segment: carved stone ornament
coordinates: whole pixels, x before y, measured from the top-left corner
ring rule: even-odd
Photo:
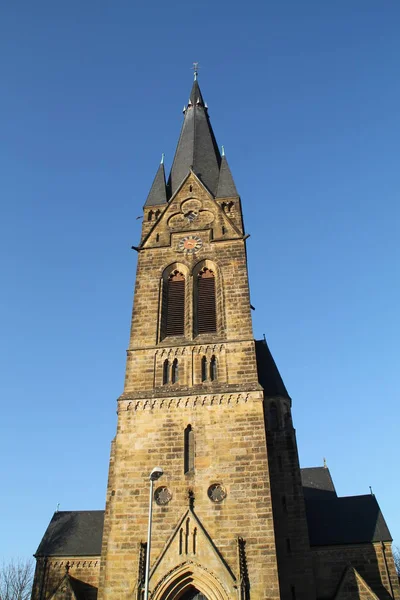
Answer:
[[[225,489],[220,483],[216,483],[211,485],[208,489],[208,496],[213,502],[218,503],[222,502],[226,497],[227,494]]]
[[[162,487],[157,488],[154,494],[154,497],[157,504],[163,506],[167,504],[168,504],[172,497],[172,494],[170,490],[165,486],[160,486]]]

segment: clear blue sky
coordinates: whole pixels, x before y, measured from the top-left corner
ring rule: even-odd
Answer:
[[[32,555],[59,501],[63,510],[104,508],[109,449],[116,425],[116,399],[122,391],[136,258],[130,247],[139,240],[141,210],[163,151],[170,167],[192,81],[191,63],[201,62],[199,79],[218,142],[224,146],[243,204],[246,222],[255,336],[265,334],[291,396],[302,467],[321,465],[325,455],[340,495],[365,494],[372,485],[396,542],[400,543],[399,490],[399,211],[400,3],[396,0],[289,0],[173,2],[19,0],[2,4],[0,17],[1,89],[0,97],[1,267],[1,432],[0,557]]]

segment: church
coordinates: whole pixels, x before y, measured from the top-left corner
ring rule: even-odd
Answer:
[[[144,596],[146,564],[149,560],[148,588],[150,600],[400,600],[400,589],[392,555],[390,534],[374,494],[339,498],[327,466],[300,469],[290,398],[266,341],[253,338],[247,262],[246,239],[241,200],[224,152],[219,151],[196,73],[170,173],[167,178],[161,161],[143,208],[142,234],[137,246],[138,260],[124,390],[118,401],[118,425],[111,449],[105,510],[55,512],[36,552],[36,570],[31,600],[141,600]],[[150,503],[152,510],[151,545],[148,552],[147,539]],[[150,483],[150,473],[158,466],[162,477]]]

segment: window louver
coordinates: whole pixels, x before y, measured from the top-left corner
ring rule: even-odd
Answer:
[[[198,332],[199,334],[203,333],[216,332],[216,309],[215,286],[215,279],[214,274],[210,269],[205,269],[198,275],[198,303],[197,307],[198,325]]]
[[[177,271],[176,271],[170,275],[165,287],[164,303],[165,323],[165,335],[168,336],[184,335],[185,300],[185,280],[183,274]]]

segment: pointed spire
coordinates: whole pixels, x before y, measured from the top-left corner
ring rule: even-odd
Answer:
[[[161,161],[155,176],[154,180],[146,201],[144,206],[153,206],[165,204],[167,203],[167,197],[165,177],[164,162],[164,154],[162,154]]]
[[[225,154],[224,146],[222,146],[222,156],[221,163],[220,172],[217,190],[216,197],[219,198],[227,198],[234,197],[239,195],[236,188]]]
[[[221,157],[210,122],[207,109],[196,76],[191,91],[189,101],[184,114],[184,120],[174,159],[168,183],[171,195],[173,195],[189,172],[190,167],[214,196],[217,190]]]

